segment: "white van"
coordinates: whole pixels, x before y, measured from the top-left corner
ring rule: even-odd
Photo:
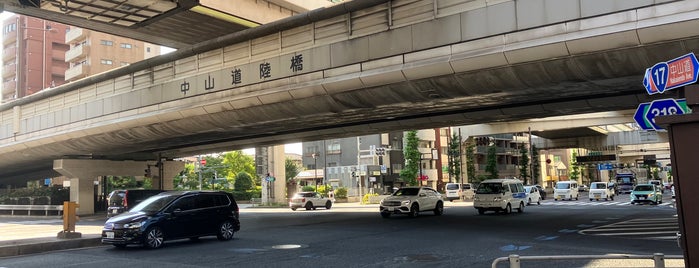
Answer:
[[[573,199],[578,200],[579,198],[579,188],[577,182],[573,181],[560,181],[556,183],[554,190],[554,199],[555,201],[568,199],[569,200]]]
[[[468,199],[472,198],[473,190],[472,184],[468,183],[447,183],[445,187],[445,199],[449,201],[460,199]]]
[[[513,207],[516,207],[519,213],[523,213],[526,200],[526,193],[523,185],[521,181],[516,179],[491,179],[482,181],[476,190],[473,207],[476,208],[479,214],[484,214],[485,211],[502,211],[507,214],[511,213]]]

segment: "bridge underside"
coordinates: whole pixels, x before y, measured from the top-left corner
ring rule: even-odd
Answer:
[[[588,45],[591,52],[501,65],[503,57],[524,57],[551,49],[546,44],[505,54],[500,46],[494,46],[488,51],[471,51],[457,57],[453,55],[429,57],[414,64],[395,64],[391,62],[403,55],[380,59],[375,62],[381,67],[363,69],[367,64],[346,66],[342,76],[325,76],[325,71],[272,81],[246,88],[249,92],[238,89],[216,91],[150,107],[153,112],[150,116],[126,116],[103,122],[96,122],[93,130],[72,131],[68,129],[35,140],[12,144],[15,153],[0,153],[0,162],[4,163],[3,180],[5,184],[58,175],[52,170],[53,159],[80,158],[115,160],[152,160],[162,158],[170,159],[192,155],[287,143],[363,135],[381,132],[510,121],[563,115],[635,109],[639,103],[651,101],[643,88],[642,81],[645,69],[657,62],[665,61],[699,49],[698,20],[692,20],[680,27],[663,26],[648,30],[655,33],[674,31],[689,37],[653,43],[621,44],[616,48],[594,51],[598,43],[617,43],[619,36],[612,34],[580,41],[577,45]],[[568,43],[564,41],[557,46],[569,50]],[[676,90],[663,95],[668,98],[678,94]],[[190,109],[180,109],[182,103],[191,104]],[[518,62],[507,58],[505,62]]]

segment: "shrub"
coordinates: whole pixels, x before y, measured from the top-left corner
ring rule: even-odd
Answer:
[[[308,186],[303,186],[302,189],[303,192],[311,192],[315,191],[315,187],[314,186],[306,185]]]
[[[347,198],[347,195],[348,191],[346,187],[341,187],[335,190],[335,197],[340,198]]]
[[[362,199],[362,204],[368,204],[369,202],[370,195],[371,196],[377,196],[379,195],[375,193],[371,194],[373,193],[368,193],[364,195]]]

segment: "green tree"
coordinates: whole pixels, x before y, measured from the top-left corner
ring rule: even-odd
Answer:
[[[243,171],[238,173],[235,177],[234,189],[237,191],[244,191],[253,190],[255,187],[255,183],[252,177],[249,173]]]
[[[529,160],[528,151],[525,145],[520,150],[520,164],[519,162],[520,168],[520,177],[522,178],[525,185],[528,184],[529,170]]]
[[[135,177],[131,176],[110,176],[108,181],[114,188],[115,189],[127,189],[140,187]]]
[[[577,162],[577,152],[573,150],[572,155],[570,162],[571,167],[572,171],[570,173],[570,179],[574,181],[577,181],[580,175],[580,167]]]
[[[531,154],[532,158],[532,183],[537,184],[539,183],[539,179],[541,175],[541,169],[538,150],[535,145],[532,145],[532,150]]]
[[[419,170],[420,161],[421,155],[418,149],[418,144],[419,140],[417,136],[417,131],[415,130],[406,131],[405,144],[403,152],[405,160],[405,166],[400,173],[400,177],[409,185],[413,186],[417,185],[417,174]]]
[[[198,189],[198,174],[195,170],[195,163],[185,163],[184,170],[173,179],[175,188],[179,190],[183,190]]]
[[[228,178],[232,178],[241,172],[245,172],[249,174],[256,174],[255,164],[253,156],[247,155],[240,151],[234,151],[223,154],[221,164],[223,165],[222,170],[223,174]]]
[[[298,175],[300,168],[292,159],[287,157],[286,159],[285,157],[285,170],[286,180],[287,184],[292,183],[294,178]]]
[[[461,156],[460,145],[461,137],[454,133],[449,143],[449,147],[448,151],[449,161],[448,165],[450,181],[453,176],[456,182],[460,182],[459,180],[461,173]]]
[[[475,183],[477,180],[475,165],[475,146],[473,142],[469,142],[466,148],[465,156],[466,158],[466,169],[468,178],[468,182]]]
[[[487,161],[485,171],[489,174],[488,178],[493,179],[495,179],[499,177],[497,165],[497,147],[494,145],[492,145],[488,147],[487,156]]]

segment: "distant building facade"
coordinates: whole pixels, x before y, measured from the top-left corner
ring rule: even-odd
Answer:
[[[3,20],[3,78],[1,100],[7,102],[37,93],[42,90],[62,85],[66,83],[133,63],[148,58],[160,55],[160,46],[155,45],[135,40],[79,28],[59,23],[22,15],[15,15]]]

